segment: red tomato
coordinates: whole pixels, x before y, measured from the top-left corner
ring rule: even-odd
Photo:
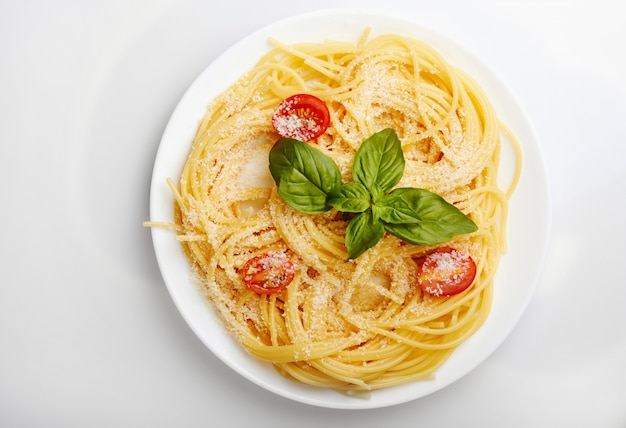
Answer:
[[[268,294],[277,293],[284,290],[292,281],[294,277],[294,268],[292,263],[284,253],[273,252],[258,255],[248,260],[245,264],[243,270],[243,280],[248,289],[259,294]]]
[[[417,276],[418,282],[421,288],[424,292],[437,297],[444,296],[449,296],[460,293],[469,287],[472,283],[476,275],[476,264],[470,255],[454,249],[445,247],[447,248],[441,248],[427,255],[416,260],[419,265]]]
[[[309,141],[317,138],[325,132],[329,125],[330,121],[330,117],[328,109],[325,103],[317,97],[307,94],[297,94],[283,100],[279,105],[275,111],[272,118],[272,123],[277,132],[283,137],[296,139],[302,141]]]

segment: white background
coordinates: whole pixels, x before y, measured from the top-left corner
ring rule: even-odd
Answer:
[[[619,1],[495,0],[467,1],[240,1],[113,0],[91,1],[0,0],[0,427],[357,427],[401,426],[444,427],[626,427],[626,230],[624,216],[626,209],[626,25]],[[233,372],[206,349],[183,321],[167,292],[156,263],[149,231],[140,225],[148,216],[150,174],[160,137],[174,107],[193,79],[219,54],[250,32],[293,14],[339,6],[381,8],[423,21],[477,53],[508,83],[526,109],[537,131],[547,164],[553,213],[551,239],[543,273],[527,310],[504,344],[473,372],[450,386],[416,401],[380,409],[354,411],[325,409],[297,403],[269,393]]]

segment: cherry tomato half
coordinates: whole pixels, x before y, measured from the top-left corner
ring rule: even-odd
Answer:
[[[297,94],[287,98],[281,102],[275,111],[272,118],[272,123],[277,132],[283,137],[296,139],[302,141],[309,141],[317,138],[325,132],[329,125],[330,121],[330,117],[328,109],[325,103],[317,97],[307,94]]]
[[[427,255],[416,260],[419,266],[417,276],[418,282],[421,288],[424,292],[437,297],[444,296],[449,296],[460,293],[469,287],[472,283],[476,275],[476,264],[470,255],[455,249],[445,247],[437,250]]]
[[[284,290],[292,281],[294,277],[294,267],[292,263],[284,253],[276,252],[271,252],[258,255],[248,260],[245,264],[243,270],[243,280],[248,289],[259,294],[268,294],[277,293]]]

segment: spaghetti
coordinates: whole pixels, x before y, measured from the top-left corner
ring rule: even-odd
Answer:
[[[307,384],[347,391],[374,390],[415,380],[430,378],[455,349],[481,327],[488,315],[492,301],[494,272],[506,247],[505,234],[507,202],[519,177],[521,158],[515,137],[502,125],[484,93],[470,76],[446,62],[438,52],[421,42],[396,35],[370,36],[367,30],[356,43],[330,41],[289,46],[272,39],[273,49],[260,59],[256,66],[213,101],[198,129],[178,184],[168,181],[175,197],[175,230],[197,280],[230,332],[252,355],[271,362],[283,376]],[[400,139],[407,164],[399,186],[422,188],[435,192],[467,214],[478,226],[478,231],[444,243],[471,255],[476,262],[476,278],[470,288],[449,298],[426,295],[416,284],[417,258],[434,249],[407,244],[388,234],[357,259],[348,261],[345,243],[346,220],[334,209],[319,215],[306,215],[292,209],[279,197],[267,167],[268,152],[279,137],[271,124],[272,113],[283,99],[297,93],[313,94],[327,103],[331,124],[325,133],[310,143],[334,160],[347,182],[354,155],[361,142],[381,128],[394,128]],[[294,268],[294,279],[283,292],[260,295],[247,289],[242,280],[242,268],[251,257],[274,252],[287,255]],[[502,138],[510,140],[517,151],[516,175],[509,190],[501,190],[496,183]]]

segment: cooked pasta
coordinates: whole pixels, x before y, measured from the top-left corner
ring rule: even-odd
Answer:
[[[307,384],[350,392],[373,390],[432,377],[457,346],[479,329],[489,314],[494,289],[493,279],[502,253],[506,250],[505,232],[508,200],[520,175],[521,157],[515,137],[504,127],[480,86],[466,73],[447,62],[435,49],[417,40],[391,34],[371,37],[367,29],[359,40],[352,42],[330,41],[289,45],[271,39],[273,47],[253,68],[213,101],[199,126],[178,182],[168,181],[175,198],[175,230],[198,283],[232,335],[253,356],[271,362],[282,375]],[[449,297],[435,297],[425,293],[416,285],[417,259],[434,248],[407,244],[389,233],[357,259],[348,260],[345,243],[346,219],[334,209],[315,215],[303,214],[287,206],[278,194],[268,170],[268,153],[279,136],[270,123],[274,111],[282,100],[296,93],[312,94],[325,102],[331,115],[328,131],[310,143],[337,162],[345,181],[350,181],[352,160],[361,142],[384,127],[396,130],[407,163],[399,186],[429,189],[453,204],[477,224],[477,232],[456,237],[440,246],[453,247],[471,255],[476,262],[476,278],[469,289]],[[242,268],[251,257],[267,253],[285,254],[294,265],[294,279],[283,292],[260,295],[248,289],[242,280]],[[514,145],[517,160],[515,177],[509,190],[498,188],[497,179],[501,145],[504,139]]]

